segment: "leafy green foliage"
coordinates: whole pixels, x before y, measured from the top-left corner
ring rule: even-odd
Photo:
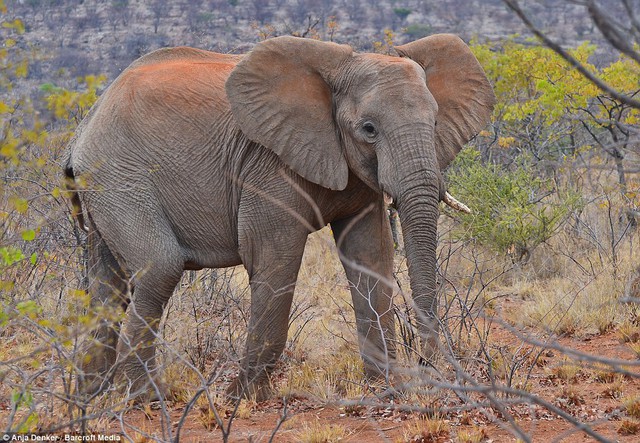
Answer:
[[[0,52],[0,148],[0,274],[0,335],[6,338],[7,346],[0,348],[0,353],[15,352],[16,340],[21,341],[19,351],[3,364],[0,387],[0,397],[11,399],[11,420],[5,424],[5,429],[16,432],[35,432],[42,424],[42,390],[33,381],[29,368],[35,369],[46,363],[41,353],[56,353],[57,382],[68,389],[75,370],[74,355],[82,332],[94,327],[99,318],[109,318],[111,313],[101,312],[99,316],[87,314],[88,298],[84,290],[68,290],[69,286],[83,287],[82,268],[79,257],[81,237],[76,236],[77,242],[69,247],[67,239],[73,238],[73,226],[61,188],[60,156],[75,124],[96,100],[98,90],[106,80],[104,76],[89,76],[73,80],[58,73],[56,81],[73,86],[64,88],[50,83],[41,86],[39,94],[30,94],[33,79],[28,77],[30,63],[46,56],[26,46],[21,39],[25,28],[20,20],[6,19],[6,9],[0,0],[0,38],[4,42]],[[52,304],[50,296],[56,292],[62,298]],[[49,395],[58,395],[53,388]]]
[[[393,8],[393,10],[394,14],[400,18],[401,20],[405,20],[413,11],[411,9],[403,7],[395,7],[397,8]]]
[[[8,290],[14,288],[12,269],[24,266],[36,266],[38,254],[35,250],[41,224],[51,223],[38,214],[46,214],[48,208],[59,206],[62,201],[59,167],[56,158],[60,153],[60,148],[71,135],[71,129],[96,100],[98,90],[107,79],[103,76],[88,76],[77,79],[77,89],[71,90],[48,83],[41,86],[40,90],[45,101],[34,101],[26,94],[12,94],[0,100],[0,172],[4,178],[0,182],[0,225],[4,226],[0,234],[0,289]],[[4,45],[0,50],[0,89],[11,91],[28,75],[29,62],[39,57],[37,53],[15,43],[24,32],[24,26],[20,20],[5,20],[6,9],[0,3],[0,32],[5,39]],[[54,122],[60,129],[52,131]],[[50,114],[41,111],[49,108]]]
[[[14,247],[8,246],[10,247],[4,247],[0,248],[0,268],[3,267],[10,266],[24,259],[24,255],[20,249]]]
[[[25,391],[16,390],[12,392],[11,401],[13,409],[18,410],[24,408],[31,411],[34,404],[34,399],[32,394],[29,390]],[[38,414],[35,412],[30,412],[25,419],[16,430],[19,433],[25,433],[32,432],[37,429],[38,419]]]
[[[412,24],[404,28],[403,32],[410,37],[415,40],[428,36],[432,33],[432,29],[430,25],[426,24]]]
[[[503,121],[512,122],[531,117],[544,118],[545,124],[550,125],[562,118],[569,107],[577,108],[586,106],[588,100],[598,94],[598,89],[594,86],[554,52],[548,48],[537,46],[527,46],[506,40],[502,46],[497,48],[493,45],[474,45],[474,51],[493,83],[498,102],[496,113]],[[583,44],[572,51],[573,55],[592,69],[596,69],[588,63],[588,59],[595,51],[595,45]]]
[[[474,208],[477,212],[475,221],[469,226],[469,217],[462,217],[471,230],[469,235],[499,251],[525,251],[546,240],[566,216],[564,211],[575,204],[571,187],[577,185],[564,174],[578,166],[589,171],[592,162],[617,172],[617,184],[612,187],[619,192],[626,207],[620,211],[637,211],[640,204],[636,191],[637,183],[627,175],[625,163],[633,149],[633,126],[638,122],[638,111],[619,102],[599,90],[552,50],[541,46],[518,43],[509,39],[500,43],[472,44],[472,49],[493,85],[497,100],[493,118],[493,132],[483,131],[475,142],[483,152],[484,165],[467,165],[470,177],[457,176],[453,181],[467,189],[477,189],[483,197]],[[598,47],[585,43],[569,51],[572,55],[591,71],[626,95],[633,96],[640,91],[640,66],[623,56],[605,66],[591,64]],[[485,178],[489,183],[470,183],[479,168],[487,168]],[[505,187],[505,182],[518,181],[522,189]],[[628,225],[633,227],[637,223],[632,216],[626,216]],[[472,204],[477,195],[472,194],[467,201]],[[490,202],[489,207],[482,206],[482,201]],[[468,198],[461,189],[460,198]],[[556,180],[552,188],[549,178]],[[489,208],[494,214],[485,213]],[[465,165],[465,157],[459,161]]]
[[[453,194],[462,198],[472,209],[474,213],[461,215],[460,235],[466,239],[472,239],[500,253],[508,253],[517,260],[525,259],[534,248],[551,237],[568,215],[580,205],[580,199],[577,193],[567,192],[561,201],[554,202],[552,197],[554,190],[551,180],[540,178],[532,167],[523,159],[509,170],[492,163],[483,163],[477,150],[468,147],[460,153],[452,165],[448,174],[449,188]]]
[[[84,280],[81,253],[82,238],[73,224],[62,188],[60,158],[75,126],[97,99],[97,91],[107,79],[103,76],[87,76],[73,80],[58,74],[55,81],[72,87],[56,86],[53,78],[39,88],[39,94],[30,96],[16,92],[30,90],[17,83],[23,82],[30,62],[42,56],[32,51],[25,51],[22,45],[6,44],[0,54],[0,87],[15,91],[11,100],[4,100],[0,106],[0,187],[0,325],[0,335],[7,338],[7,347],[0,347],[0,353],[12,352],[11,362],[3,363],[0,397],[11,398],[11,419],[4,428],[14,432],[34,432],[49,424],[50,418],[41,412],[43,403],[63,398],[69,399],[68,408],[63,408],[72,423],[76,418],[71,390],[77,369],[76,357],[83,335],[104,320],[120,321],[122,313],[104,308],[91,311]],[[42,381],[33,375],[33,369],[40,371],[43,365],[56,366],[46,387],[42,388]],[[0,28],[0,32],[12,33],[19,37],[20,27],[13,26]],[[18,340],[22,343],[17,351],[11,342]],[[76,243],[69,244],[75,236]],[[56,302],[52,294],[58,294]]]
[[[77,90],[73,91],[58,87],[49,83],[41,85],[41,91],[46,94],[47,108],[52,112],[55,119],[67,121],[74,125],[78,123],[98,98],[97,91],[102,87],[106,80],[106,76],[102,75],[97,76],[93,75],[89,75],[77,79],[79,86],[84,90]]]
[[[588,128],[605,146],[612,135],[610,130],[619,131],[617,124],[630,125],[638,121],[638,110],[626,107],[608,97],[575,70],[562,58],[546,47],[525,45],[508,40],[499,44],[473,44],[471,48],[484,68],[497,96],[497,105],[494,112],[499,146],[512,152],[527,151],[537,160],[557,160],[592,146],[594,140],[586,135],[584,129]],[[625,94],[632,96],[640,90],[640,66],[623,56],[607,66],[597,67],[589,62],[597,49],[594,45],[585,43],[570,51],[572,55],[590,70]],[[611,154],[611,150],[603,149],[606,153]]]

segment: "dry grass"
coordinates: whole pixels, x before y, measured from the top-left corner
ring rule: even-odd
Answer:
[[[517,265],[496,279],[488,289],[489,293],[511,294],[522,299],[517,310],[505,314],[505,319],[515,324],[557,334],[574,334],[579,336],[602,333],[618,325],[624,325],[621,333],[628,336],[628,341],[639,333],[631,326],[625,324],[633,307],[619,303],[640,259],[639,235],[627,231],[626,218],[617,216],[620,210],[610,211],[609,206],[625,207],[626,203],[613,183],[606,189],[602,183],[612,181],[614,177],[601,175],[601,188],[593,191],[596,195],[585,197],[590,201],[581,212],[579,221],[573,220],[551,239],[533,251],[530,261],[523,265]],[[482,264],[481,255],[476,254],[474,260],[455,260],[454,272],[470,274],[472,269],[478,269],[486,274],[485,281],[495,277],[473,262]]]
[[[624,378],[621,376],[617,376],[614,382],[608,385],[602,392],[604,397],[617,399],[622,397],[624,393]]]
[[[296,286],[295,303],[299,309],[294,314],[289,333],[290,339],[296,339],[296,345],[312,353],[325,349],[333,349],[345,343],[356,343],[355,320],[348,283],[336,249],[330,227],[325,228],[309,236]]]
[[[450,436],[450,428],[448,424],[445,420],[435,417],[437,418],[430,418],[416,419],[412,420],[403,427],[402,438],[397,439],[395,443],[435,443],[444,442],[448,440]]]
[[[220,426],[218,421],[219,415],[208,407],[204,409],[201,409],[198,413],[198,420],[207,431],[212,431],[217,430]]]
[[[633,420],[626,420],[626,419],[621,422],[617,432],[621,435],[626,436],[633,435],[637,435],[640,431],[640,422]]]
[[[444,231],[439,249],[441,258],[445,259],[447,285],[443,295],[447,303],[454,304],[461,299],[469,306],[482,311],[481,315],[497,317],[512,324],[545,333],[582,336],[603,333],[625,322],[633,308],[619,302],[630,275],[634,272],[636,263],[640,262],[640,248],[636,247],[638,235],[627,235],[612,248],[609,244],[611,236],[619,236],[625,227],[616,220],[613,224],[616,231],[612,234],[609,224],[602,222],[605,210],[594,203],[583,210],[583,219],[576,229],[567,226],[553,238],[533,251],[531,260],[525,264],[514,264],[506,257],[500,257],[472,245],[461,247],[455,244],[455,234],[448,235],[449,220],[440,227]],[[511,309],[501,306],[500,299],[506,297],[518,303]]]
[[[566,383],[571,383],[576,381],[578,377],[582,374],[582,368],[574,363],[568,359],[564,359],[561,363],[545,369],[549,376],[551,378],[560,380]]]
[[[616,296],[622,289],[622,282],[607,275],[602,275],[598,278],[586,277],[577,281],[573,281],[563,277],[558,277],[544,281],[540,281],[527,299],[523,303],[520,319],[525,325],[558,334],[569,335],[584,335],[592,333],[601,333],[609,330],[623,312],[623,307],[616,302]]]
[[[618,373],[608,368],[604,368],[600,369],[596,369],[594,377],[597,382],[602,383],[611,383],[615,381],[619,377]]]
[[[296,423],[287,425],[288,428],[295,426],[297,430],[294,433],[296,441],[303,443],[335,443],[344,440],[350,433],[343,427],[339,425],[323,423],[318,420],[314,421],[300,423],[296,421]]]
[[[629,320],[622,322],[617,328],[617,332],[622,343],[636,343],[640,341],[640,326],[633,322]]]
[[[640,398],[630,398],[624,402],[624,409],[627,415],[635,419],[640,419]]]
[[[288,395],[295,394],[309,396],[324,402],[331,402],[343,399],[359,399],[366,393],[363,377],[363,365],[359,353],[350,346],[344,345],[331,355],[309,357],[306,361],[299,365],[292,366],[287,378],[287,382],[280,390],[280,395]]]
[[[482,427],[474,426],[469,429],[460,429],[456,435],[456,441],[459,443],[480,443],[488,439],[487,430]]]
[[[630,350],[635,354],[637,358],[640,358],[640,343],[628,343],[627,345]]]

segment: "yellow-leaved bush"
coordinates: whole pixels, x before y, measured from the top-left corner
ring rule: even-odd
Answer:
[[[497,43],[472,43],[472,49],[493,85],[497,100],[492,123],[493,131],[482,131],[473,143],[483,154],[463,150],[450,169],[448,175],[450,190],[472,207],[474,214],[460,215],[461,233],[465,238],[472,238],[490,248],[503,253],[510,253],[514,250],[529,251],[552,236],[573,211],[579,211],[584,203],[579,195],[580,190],[571,175],[572,168],[584,158],[600,163],[624,161],[625,143],[630,141],[627,127],[638,122],[638,110],[623,105],[601,91],[552,50],[529,42],[521,43],[510,39]],[[640,91],[640,66],[624,56],[604,66],[596,66],[590,62],[599,49],[594,45],[585,43],[570,51],[584,66],[620,92],[630,96]],[[636,204],[633,183],[623,175],[618,178],[619,187],[629,206]]]

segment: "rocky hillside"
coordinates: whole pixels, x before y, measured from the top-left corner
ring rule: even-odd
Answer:
[[[383,41],[385,29],[393,30],[395,43],[399,43],[437,32],[454,32],[465,38],[494,39],[517,33],[527,34],[524,25],[498,0],[184,0],[174,1],[152,0],[7,0],[9,14],[22,19],[26,27],[23,44],[35,47],[47,60],[38,66],[32,66],[31,77],[46,78],[63,70],[74,76],[105,72],[112,79],[134,59],[151,50],[164,46],[187,45],[224,52],[243,52],[259,39],[269,36],[293,33],[348,43],[360,49],[370,49],[374,41]],[[528,10],[535,16],[538,24],[566,44],[572,44],[584,40],[597,40],[599,36],[581,7],[564,0],[526,1]]]

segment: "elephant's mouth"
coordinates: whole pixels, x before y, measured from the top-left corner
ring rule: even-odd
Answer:
[[[442,201],[447,205],[456,210],[461,212],[468,213],[472,213],[471,209],[463,203],[459,201],[449,193],[445,191],[445,195]],[[384,201],[387,206],[391,207],[396,208],[395,202],[392,196],[385,191],[383,194]]]
[[[385,191],[383,193],[383,197],[385,205],[395,208],[395,203],[392,196]]]

